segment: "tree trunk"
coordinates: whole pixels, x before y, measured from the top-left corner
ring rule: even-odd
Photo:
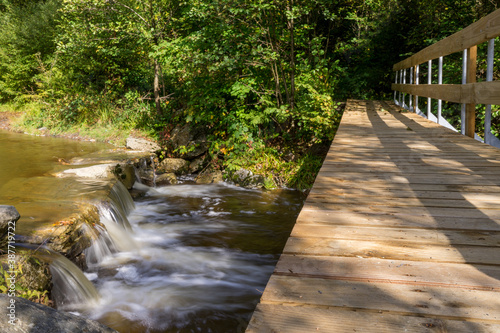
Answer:
[[[291,4],[290,8],[291,18],[289,25],[290,30],[291,46],[291,76],[290,80],[291,85],[290,100],[290,107],[292,111],[294,110],[295,98],[295,56],[294,33],[294,28],[293,7],[293,0],[291,0]]]
[[[162,113],[160,99],[160,89],[159,80],[160,70],[160,66],[157,59],[154,59],[154,97],[155,101],[156,109],[158,116],[162,116]]]

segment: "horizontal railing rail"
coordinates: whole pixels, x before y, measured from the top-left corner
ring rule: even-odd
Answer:
[[[392,70],[396,72],[395,81],[392,85],[395,102],[403,107],[416,112],[445,126],[453,128],[441,115],[442,109],[442,101],[462,104],[461,118],[462,126],[462,133],[469,136],[479,138],[475,134],[476,104],[485,104],[485,142],[500,148],[500,141],[491,132],[491,105],[500,105],[500,81],[493,81],[494,51],[494,42],[496,37],[500,36],[500,9],[499,9],[458,32],[422,50],[410,57],[394,65]],[[462,71],[462,84],[443,84],[443,58],[456,52],[463,52]],[[477,66],[477,46],[488,41],[488,54],[486,76],[486,82],[477,82],[476,74]],[[419,84],[420,66],[425,63],[428,65],[427,84]],[[437,84],[432,84],[432,63],[434,59],[439,59]],[[427,115],[421,112],[418,106],[418,97],[427,97]],[[431,99],[437,99],[437,117],[431,113]],[[406,105],[406,94],[409,94],[409,103]]]

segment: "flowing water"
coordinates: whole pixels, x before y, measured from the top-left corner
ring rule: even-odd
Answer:
[[[197,185],[187,177],[180,185],[152,188],[136,183],[136,190],[142,191],[144,195],[134,203],[125,188],[119,183],[112,190],[109,199],[98,206],[104,227],[88,228],[95,236],[95,243],[85,251],[88,267],[85,276],[70,262],[53,254],[48,255],[54,279],[54,295],[59,308],[97,320],[121,332],[243,332],[272,272],[304,201],[302,193],[289,190],[270,191],[250,190],[226,184],[210,185]],[[94,152],[107,146],[59,139],[34,137],[9,133],[0,131],[0,204],[15,205],[22,216],[17,229],[27,234],[41,223],[57,221],[59,217],[65,217],[74,207],[74,198],[92,192],[103,185],[53,177],[52,173],[68,168],[58,162]]]
[[[112,147],[105,144],[95,143],[48,137],[39,137],[4,131],[0,130],[0,205],[14,205],[22,216],[16,226],[16,234],[26,235],[30,234],[32,230],[67,217],[76,210],[75,201],[83,194],[89,194],[96,182],[80,182],[72,178],[56,178],[51,174],[71,167],[60,163],[72,158],[85,155],[100,150]],[[102,187],[102,183],[97,185]]]
[[[100,257],[94,253],[96,249],[90,249],[92,259],[86,275],[97,287],[102,297],[98,305],[91,311],[82,313],[122,332],[243,332],[268,280],[302,205],[302,195],[295,191],[269,191],[249,190],[225,184],[213,185],[194,185],[188,181],[184,184],[157,188],[149,188],[139,185],[147,194],[136,202],[128,217],[132,230],[129,238],[124,242],[122,237],[116,251],[96,251],[106,255]],[[103,213],[103,221],[108,220]]]

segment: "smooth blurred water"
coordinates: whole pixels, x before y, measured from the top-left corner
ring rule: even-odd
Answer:
[[[149,189],[145,197],[136,202],[136,207],[128,218],[132,227],[133,245],[129,251],[115,252],[89,268],[86,275],[97,287],[102,297],[99,305],[86,315],[122,332],[243,332],[270,276],[303,203],[303,196],[300,192],[288,190],[272,191],[249,190],[225,184],[213,185],[184,184]]]
[[[287,190],[271,191],[249,190],[225,184],[211,185],[196,185],[188,179],[181,185],[147,189],[146,196],[135,202],[135,208],[124,200],[121,193],[115,193],[122,209],[114,207],[100,207],[107,231],[101,230],[101,236],[88,254],[89,269],[84,274],[93,282],[101,296],[97,303],[82,305],[81,299],[74,295],[59,302],[66,309],[100,321],[122,332],[243,332],[272,272],[302,206],[304,198],[302,192]],[[0,131],[0,204],[15,205],[22,217],[17,226],[16,233],[26,235],[36,228],[65,218],[77,209],[77,201],[89,199],[107,185],[100,181],[57,178],[52,174],[71,167],[62,162],[105,149],[107,145],[53,138],[37,137]],[[68,269],[77,277],[76,266],[69,269],[66,264],[57,267],[60,281],[72,282],[66,277]],[[56,281],[60,285],[61,294],[73,293],[70,288]],[[120,215],[129,211],[130,230],[126,230],[128,223]],[[88,285],[81,277],[78,286]]]
[[[104,186],[94,181],[81,182],[73,178],[56,178],[52,174],[71,167],[63,163],[72,158],[109,148],[108,144],[86,142],[50,137],[40,137],[4,131],[0,130],[0,205],[14,205],[22,216],[16,227],[16,234],[28,235],[35,229],[58,221],[74,213],[77,207],[76,203],[82,195],[88,196],[90,192]]]

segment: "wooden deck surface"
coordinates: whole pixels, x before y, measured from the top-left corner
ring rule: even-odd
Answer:
[[[500,150],[448,130],[415,114],[403,112],[391,102],[363,101],[349,101],[339,129],[326,159],[247,329],[247,332],[371,332],[500,332]]]

